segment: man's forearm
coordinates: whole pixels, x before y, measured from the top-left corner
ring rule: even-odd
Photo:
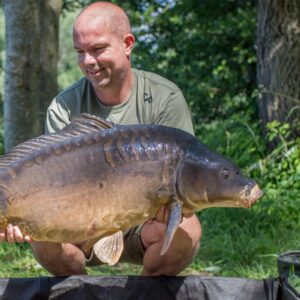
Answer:
[[[65,244],[45,242],[32,242],[31,245],[34,254],[38,262],[53,275],[60,276],[75,275],[86,274],[85,269],[85,257],[83,253],[79,248],[74,245],[70,244]]]

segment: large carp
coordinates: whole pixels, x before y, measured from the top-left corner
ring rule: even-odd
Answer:
[[[38,137],[18,145],[0,159],[0,229],[5,229],[8,223],[18,225],[23,233],[38,241],[82,243],[87,240],[86,249],[90,247],[98,240],[94,248],[96,255],[104,262],[113,264],[117,262],[123,250],[122,231],[142,223],[150,218],[154,218],[161,207],[169,205],[170,211],[169,220],[167,224],[166,235],[161,254],[165,253],[181,220],[182,213],[194,212],[211,207],[250,207],[262,194],[255,182],[243,176],[231,162],[210,150],[191,135],[181,130],[159,125],[137,125],[119,126],[94,116],[83,114],[73,120],[71,124],[58,133]]]

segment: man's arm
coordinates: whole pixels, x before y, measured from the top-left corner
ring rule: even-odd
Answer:
[[[85,257],[83,252],[76,246],[72,244],[66,243],[35,242],[31,242],[31,246],[34,254],[38,262],[47,270],[54,275],[59,276],[78,275],[87,274],[85,270]]]

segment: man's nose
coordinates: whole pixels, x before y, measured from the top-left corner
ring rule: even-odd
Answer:
[[[80,62],[85,65],[89,65],[97,63],[96,62],[96,60],[94,56],[89,53],[83,53],[81,57]]]

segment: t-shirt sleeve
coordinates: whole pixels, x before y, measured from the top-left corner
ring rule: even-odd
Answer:
[[[160,115],[157,124],[162,125],[178,128],[190,133],[194,135],[194,133],[191,116],[188,106],[182,93],[179,89],[171,92],[168,98],[164,103],[164,107],[162,107]]]
[[[47,111],[45,126],[45,133],[47,134],[56,132],[60,130],[70,123],[70,118],[68,109],[60,102],[58,97],[56,97],[52,102],[49,107]]]

